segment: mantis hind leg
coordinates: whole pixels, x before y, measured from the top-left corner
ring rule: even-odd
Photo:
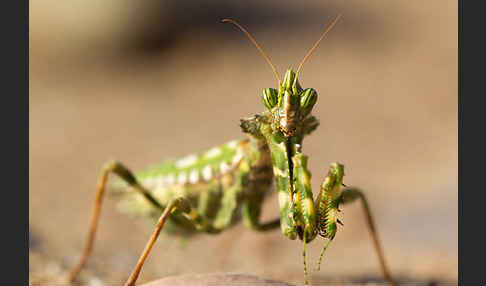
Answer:
[[[155,229],[149,240],[146,245],[137,263],[129,277],[127,281],[124,285],[127,286],[133,286],[138,278],[144,263],[164,226],[165,223],[170,214],[176,212],[181,212],[190,215],[194,211],[191,207],[189,202],[183,198],[178,198],[170,201],[158,221]]]
[[[183,218],[187,220],[200,231],[211,233],[216,233],[222,230],[212,226],[205,217],[201,216],[195,209],[191,207],[189,201],[182,198],[178,198],[169,202],[166,208],[156,199],[151,195],[149,191],[139,184],[131,171],[119,162],[109,161],[104,167],[98,183],[98,186],[87,239],[85,245],[82,255],[71,271],[68,279],[69,283],[74,281],[84,265],[91,252],[93,247],[101,209],[103,197],[106,189],[106,182],[110,173],[115,173],[123,180],[129,184],[134,190],[142,195],[156,208],[163,211],[157,223],[156,228],[137,263],[126,285],[133,285],[138,277],[144,262],[161,231],[169,214],[178,218]]]
[[[69,275],[68,281],[73,282],[81,270],[89,256],[93,247],[101,210],[102,202],[106,187],[107,178],[110,173],[114,173],[116,174],[134,188],[134,190],[140,193],[155,207],[161,210],[165,209],[148,191],[139,184],[131,171],[119,162],[111,161],[104,165],[98,184],[96,195],[87,238],[82,254],[76,265],[74,266]]]
[[[341,194],[340,202],[346,204],[354,201],[360,198],[365,215],[366,221],[372,237],[374,246],[378,256],[381,271],[384,278],[390,285],[395,286],[397,285],[391,277],[390,272],[385,260],[383,249],[381,245],[380,241],[370,209],[369,205],[363,192],[357,188],[351,187],[346,187]]]

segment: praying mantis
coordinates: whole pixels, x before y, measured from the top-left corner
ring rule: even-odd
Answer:
[[[109,161],[103,168],[99,181],[86,244],[79,260],[70,273],[69,282],[74,281],[88,258],[93,247],[105,189],[115,186],[124,190],[123,208],[128,212],[157,220],[155,229],[125,285],[130,286],[135,284],[147,257],[162,230],[178,228],[190,232],[219,233],[242,218],[244,225],[256,231],[266,231],[280,228],[283,235],[292,240],[298,239],[302,241],[302,254],[304,270],[304,284],[309,284],[306,260],[306,244],[318,237],[328,239],[320,254],[317,269],[319,269],[325,251],[333,240],[341,222],[338,217],[340,205],[360,200],[362,204],[377,254],[384,279],[391,285],[396,285],[389,272],[367,200],[359,188],[343,185],[344,166],[337,162],[331,163],[329,170],[320,187],[320,192],[314,200],[310,184],[311,174],[307,167],[308,156],[302,152],[303,139],[318,127],[319,122],[311,113],[317,101],[317,92],[312,88],[302,88],[298,80],[299,74],[305,62],[342,16],[338,14],[303,59],[295,72],[291,69],[287,70],[282,81],[273,63],[246,29],[232,19],[221,20],[233,24],[245,34],[263,56],[272,69],[278,81],[278,88],[264,88],[260,98],[266,110],[254,116],[240,120],[240,126],[243,132],[248,135],[246,139],[235,140],[199,153],[168,161],[145,170],[135,173],[118,161]],[[260,222],[260,216],[263,200],[268,196],[275,182],[280,212],[280,217],[268,222]],[[107,180],[110,173],[118,175],[118,180],[109,185]]]

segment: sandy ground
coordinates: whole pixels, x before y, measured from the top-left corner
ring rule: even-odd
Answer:
[[[243,136],[238,127],[239,119],[262,111],[259,95],[263,87],[276,87],[275,79],[266,63],[243,35],[230,26],[216,23],[221,17],[234,16],[251,31],[283,74],[285,67],[295,67],[335,14],[342,12],[344,17],[306,64],[301,77],[302,86],[315,88],[320,96],[314,112],[322,124],[304,143],[304,152],[310,156],[309,164],[315,193],[331,161],[340,161],[346,165],[345,184],[361,186],[367,192],[392,272],[403,279],[457,285],[457,1],[347,1],[309,2],[304,6],[295,7],[289,2],[267,2],[258,9],[249,8],[241,1],[230,10],[198,7],[187,15],[200,15],[181,21],[177,35],[158,30],[163,45],[139,35],[150,34],[150,16],[143,16],[150,8],[132,7],[123,0],[119,6],[81,4],[78,0],[69,8],[57,1],[31,2],[30,65],[30,192],[29,203],[31,284],[35,285],[50,284],[33,280],[44,272],[56,275],[71,266],[79,255],[87,230],[97,178],[104,162],[114,157],[136,170],[165,159],[208,148]],[[301,243],[286,239],[280,232],[256,233],[238,225],[217,236],[201,235],[187,240],[166,236],[161,237],[143,269],[140,282],[177,274],[223,272],[241,272],[300,285],[302,281]],[[117,212],[115,199],[106,199],[94,253],[87,266],[85,277],[93,285],[120,285],[129,273],[152,230],[144,221],[130,218]],[[346,206],[342,212],[344,224],[327,253],[322,271],[311,273],[314,285],[331,285],[332,279],[353,278],[359,286],[379,277],[378,265],[359,205]],[[324,241],[318,240],[308,245],[308,264],[314,266]],[[273,195],[265,203],[264,218],[270,219],[278,214],[277,198]]]

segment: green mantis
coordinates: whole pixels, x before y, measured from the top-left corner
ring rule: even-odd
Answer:
[[[245,33],[269,63],[278,81],[278,89],[265,88],[260,97],[266,110],[260,114],[240,120],[242,131],[248,135],[247,139],[235,140],[209,150],[166,162],[135,174],[121,163],[113,161],[106,164],[99,181],[91,223],[85,248],[79,261],[70,273],[70,282],[75,279],[91,252],[99,219],[103,196],[108,186],[107,181],[109,173],[115,173],[120,178],[112,185],[124,190],[123,209],[130,213],[157,220],[155,231],[149,240],[138,262],[125,285],[134,285],[146,259],[161,230],[182,229],[189,232],[219,233],[238,221],[240,211],[245,226],[258,231],[272,230],[279,227],[284,235],[292,240],[299,239],[303,244],[304,284],[308,284],[305,246],[317,237],[322,237],[328,240],[321,253],[318,264],[318,269],[325,251],[334,238],[340,221],[338,215],[340,205],[360,199],[364,208],[384,277],[391,285],[395,285],[388,271],[366,199],[360,189],[343,185],[344,166],[337,162],[332,163],[315,200],[310,185],[311,174],[307,167],[308,156],[302,152],[303,139],[318,127],[318,120],[310,114],[317,101],[317,92],[311,88],[302,88],[297,78],[303,65],[325,36],[340,19],[340,14],[333,21],[301,62],[296,72],[291,69],[287,70],[282,82],[274,65],[254,39],[242,26],[229,18],[222,21],[232,23]],[[260,217],[262,202],[270,192],[274,183],[276,187],[280,213],[280,217],[268,222],[261,222]]]

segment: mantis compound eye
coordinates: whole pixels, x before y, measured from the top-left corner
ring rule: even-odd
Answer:
[[[311,111],[317,100],[317,94],[315,90],[311,88],[307,88],[302,92],[300,100],[300,105],[302,117],[304,117],[308,115]]]
[[[261,99],[266,108],[270,110],[277,105],[278,97],[278,91],[275,89],[271,88],[267,88],[263,90],[261,97]]]

